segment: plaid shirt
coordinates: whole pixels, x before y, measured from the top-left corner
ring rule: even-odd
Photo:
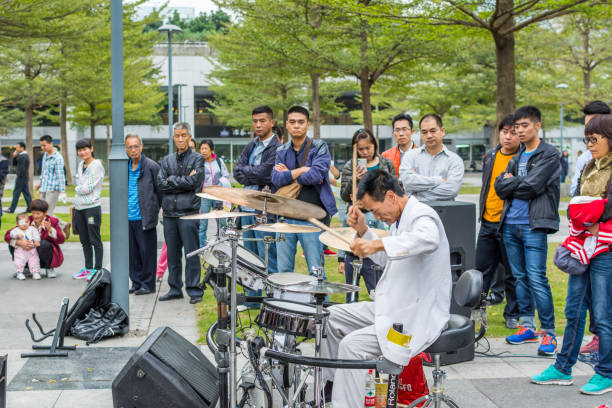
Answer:
[[[39,191],[42,192],[61,191],[65,191],[66,183],[64,168],[64,160],[58,150],[52,155],[44,154],[42,160],[41,183]]]

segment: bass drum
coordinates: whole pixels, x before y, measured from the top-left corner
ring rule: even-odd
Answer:
[[[264,261],[258,256],[240,245],[237,245],[237,283],[248,289],[256,291],[264,288],[267,276]],[[228,259],[230,263],[232,254],[230,243],[222,242],[212,247],[205,255],[204,259],[211,267],[218,267],[220,263],[221,259]],[[231,278],[231,274],[229,273],[226,275]]]

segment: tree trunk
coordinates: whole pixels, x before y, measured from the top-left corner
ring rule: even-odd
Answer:
[[[313,135],[314,139],[320,139],[321,135],[321,128],[320,105],[320,76],[317,74],[311,74],[312,107],[313,119]]]
[[[372,109],[371,102],[371,92],[369,80],[369,70],[367,66],[362,68],[360,77],[361,89],[361,97],[363,117],[363,127],[368,130],[373,131]]]
[[[496,58],[497,92],[496,96],[497,108],[497,123],[500,123],[504,117],[514,112],[516,108],[516,88],[515,65],[515,40],[513,32],[504,36],[497,34],[499,31],[493,32],[496,49]],[[499,0],[499,5],[500,13],[514,9],[514,0]],[[497,146],[498,140],[497,125],[491,133],[490,147]],[[497,29],[502,30],[514,26],[514,19],[509,19],[506,23]]]
[[[287,132],[286,127],[286,123],[288,119],[287,107],[286,109],[283,109],[283,121],[282,126],[285,130],[281,141],[282,143],[286,143],[290,138]],[[288,92],[285,86],[281,86],[280,88],[282,103],[283,101],[283,106],[286,107],[287,105]]]
[[[68,147],[67,136],[67,117],[66,92],[64,91],[63,95],[63,99],[60,105],[60,131],[61,153],[63,157],[65,165],[66,173],[66,181],[68,185],[72,184],[71,170],[69,163]]]
[[[582,31],[583,41],[583,50],[584,54],[583,69],[583,91],[584,97],[583,106],[589,103],[590,99],[591,76],[590,76],[592,68],[591,67],[591,62],[589,57],[590,53],[590,30],[588,26]]]
[[[95,106],[90,104],[90,142],[93,148],[95,149],[95,128],[96,122],[94,118],[95,112]]]
[[[29,184],[28,188],[34,197],[33,182],[34,172],[34,168],[36,161],[34,157],[33,146],[33,105],[28,105],[25,109],[26,138],[25,136],[26,152],[30,159],[29,174]]]

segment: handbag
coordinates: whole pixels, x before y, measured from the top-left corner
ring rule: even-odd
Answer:
[[[275,194],[288,198],[297,199],[302,189],[302,185],[297,182],[295,179],[293,182],[287,185],[281,187],[277,190]],[[309,138],[306,145],[302,159],[300,167],[304,167],[307,159],[312,142],[310,138]]]

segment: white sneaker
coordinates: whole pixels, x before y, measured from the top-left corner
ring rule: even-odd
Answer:
[[[15,278],[19,280],[24,280],[26,279],[25,275],[21,272],[15,274]]]
[[[41,275],[40,274],[35,272],[35,273],[32,274],[32,278],[35,280],[39,280],[41,279]]]
[[[46,277],[49,278],[56,278],[56,276],[57,276],[55,271],[54,268],[48,268],[50,269],[46,269]]]

